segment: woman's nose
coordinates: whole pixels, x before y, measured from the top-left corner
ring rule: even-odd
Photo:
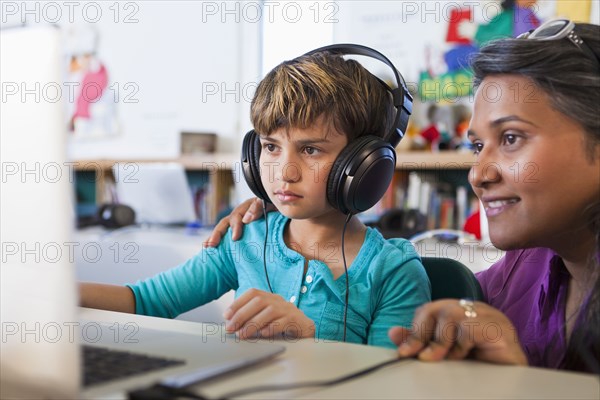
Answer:
[[[482,188],[491,183],[497,182],[501,179],[502,171],[500,164],[494,161],[486,160],[485,157],[481,157],[482,152],[476,163],[471,168],[468,179],[471,185],[475,188]]]

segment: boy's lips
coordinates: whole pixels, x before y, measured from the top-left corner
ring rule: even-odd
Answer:
[[[516,197],[483,197],[482,201],[485,211],[487,217],[492,217],[500,214],[506,210],[512,207],[520,201],[520,199]]]
[[[277,197],[279,201],[283,202],[287,202],[297,200],[302,198],[304,197],[294,192],[286,190],[278,190],[273,193],[277,196]]]

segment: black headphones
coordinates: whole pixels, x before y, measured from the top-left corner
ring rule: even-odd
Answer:
[[[334,54],[367,56],[383,62],[392,69],[398,87],[393,89],[380,79],[376,78],[392,95],[394,106],[397,110],[392,129],[383,138],[372,135],[361,136],[346,145],[336,159],[328,176],[327,197],[329,203],[344,214],[354,214],[367,210],[376,204],[386,191],[392,179],[396,165],[395,148],[405,134],[412,108],[412,98],[401,75],[387,57],[372,48],[355,44],[335,44],[312,50],[304,55],[310,55],[320,52],[329,52]],[[242,172],[249,187],[255,195],[265,201],[271,202],[261,182],[259,159],[261,151],[259,135],[252,129],[245,135],[242,146]]]
[[[100,206],[95,215],[78,218],[77,225],[78,228],[84,228],[84,227],[100,225],[111,229],[115,229],[135,224],[135,211],[127,205],[121,204],[108,203]]]

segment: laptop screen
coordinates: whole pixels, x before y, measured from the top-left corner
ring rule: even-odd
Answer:
[[[87,339],[80,328],[74,267],[77,252],[85,246],[72,240],[74,219],[72,170],[66,159],[66,128],[63,103],[64,98],[51,91],[61,86],[60,31],[51,27],[0,29],[0,67],[2,84],[1,133],[2,188],[0,195],[2,261],[0,282],[2,338],[0,352],[1,369],[0,398],[78,398],[81,393],[80,341],[84,344],[173,358],[185,362],[157,373],[163,381],[175,386],[193,382],[257,363],[282,352],[285,347],[271,343],[248,343],[224,339],[219,335],[189,335],[168,330],[138,329],[135,345],[126,340],[116,341],[108,335],[102,335],[102,343]],[[144,376],[119,379],[115,382],[91,387],[90,391],[128,390],[155,382],[159,377],[151,372]],[[188,187],[180,180],[185,179],[183,169],[173,169],[180,179],[176,189],[161,183],[157,188],[177,196],[177,188]],[[149,166],[146,176],[154,183],[154,169]],[[171,173],[171,169],[163,166],[163,172]],[[111,329],[115,324],[101,327]]]
[[[118,163],[113,168],[113,174],[115,178],[117,196],[119,202],[128,205],[134,209],[137,223],[162,224],[183,224],[194,221],[196,218],[191,193],[183,166],[177,163]]]
[[[22,396],[73,397],[79,385],[79,350],[75,332],[77,299],[72,254],[78,248],[70,237],[74,216],[72,202],[72,175],[66,159],[66,131],[62,76],[62,65],[59,30],[50,26],[18,27],[0,30],[0,73],[2,91],[0,127],[2,176],[0,196],[2,262],[0,281],[2,338],[0,353],[2,398],[10,396],[13,389]]]

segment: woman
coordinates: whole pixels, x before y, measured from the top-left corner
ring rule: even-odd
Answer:
[[[473,189],[482,202],[488,219],[491,241],[496,247],[508,251],[503,259],[478,275],[487,303],[464,300],[442,300],[429,303],[418,309],[411,329],[395,327],[389,331],[390,338],[399,346],[399,356],[428,360],[474,358],[490,362],[538,366],[600,373],[600,262],[599,258],[600,156],[600,26],[585,24],[574,24],[564,19],[546,23],[525,37],[495,41],[482,49],[472,62],[477,90],[469,134],[478,161],[468,176]],[[234,211],[229,221],[221,221],[209,241],[215,244],[224,228],[231,224],[235,235],[240,235],[242,222],[248,222],[260,214],[254,206],[247,202]]]
[[[463,358],[470,354],[476,358],[489,361],[600,372],[600,315],[597,207],[600,203],[600,122],[598,115],[600,100],[600,27],[586,24],[575,25],[564,19],[548,22],[526,37],[496,41],[483,48],[472,62],[477,90],[469,135],[478,159],[469,176],[470,183],[483,204],[488,219],[491,241],[496,247],[508,251],[502,260],[477,276],[488,304],[445,300],[427,304],[417,312],[411,332],[393,327],[389,336],[398,344],[400,356],[418,355],[419,359]]]

